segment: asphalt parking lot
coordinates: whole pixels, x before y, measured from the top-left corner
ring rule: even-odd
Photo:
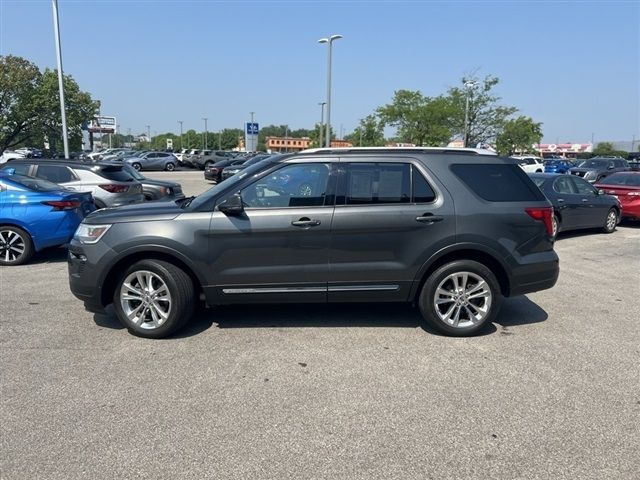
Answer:
[[[589,232],[561,236],[555,246],[561,258],[561,276],[555,289],[506,300],[497,322],[477,338],[447,338],[421,328],[420,316],[409,307],[392,305],[226,307],[202,312],[187,329],[174,338],[154,341],[132,337],[112,315],[90,315],[68,290],[64,249],[46,251],[27,266],[0,269],[1,446],[0,477],[4,479],[146,478],[287,479],[310,478],[550,478],[637,478],[640,448],[640,225],[622,225],[611,235]],[[151,172],[147,176],[181,181],[187,195],[199,193],[208,186],[199,171]]]

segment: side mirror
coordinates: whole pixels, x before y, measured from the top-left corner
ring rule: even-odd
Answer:
[[[614,165],[609,165],[608,168],[610,170],[614,168]]]
[[[244,209],[241,194],[237,193],[229,197],[218,205],[218,210],[222,212],[227,215],[233,216],[237,216],[244,212]]]

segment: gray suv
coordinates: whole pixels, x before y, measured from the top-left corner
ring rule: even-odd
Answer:
[[[69,247],[69,275],[71,291],[94,313],[112,303],[121,322],[135,335],[153,338],[166,337],[187,323],[201,297],[209,307],[226,304],[306,302],[413,302],[427,322],[448,335],[471,335],[496,318],[501,298],[551,288],[559,275],[559,260],[553,249],[551,204],[520,167],[508,159],[461,149],[317,149],[268,159],[250,167],[199,196],[182,202],[135,205],[90,214],[80,226]]]
[[[34,159],[13,161],[4,168],[13,168],[16,174],[40,178],[63,186],[71,190],[91,193],[97,208],[115,207],[144,201],[142,185],[131,176],[120,164],[102,163],[90,164],[66,160]]]

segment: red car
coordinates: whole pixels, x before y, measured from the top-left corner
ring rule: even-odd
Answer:
[[[622,217],[640,220],[640,172],[631,171],[615,173],[603,179],[601,183],[595,184],[596,188],[604,190],[606,194],[616,195],[621,203],[622,211]]]

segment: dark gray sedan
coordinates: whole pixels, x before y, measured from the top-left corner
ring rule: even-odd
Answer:
[[[181,185],[176,182],[164,181],[147,178],[130,166],[125,164],[123,168],[126,171],[139,182],[142,186],[144,198],[148,201],[157,200],[176,200],[184,197]]]
[[[554,212],[552,221],[554,238],[562,231],[592,228],[600,228],[606,233],[613,233],[620,219],[621,207],[617,198],[613,196],[604,194],[601,190],[594,188],[590,183],[583,179],[572,175],[535,173],[528,175],[545,195],[553,205]]]

